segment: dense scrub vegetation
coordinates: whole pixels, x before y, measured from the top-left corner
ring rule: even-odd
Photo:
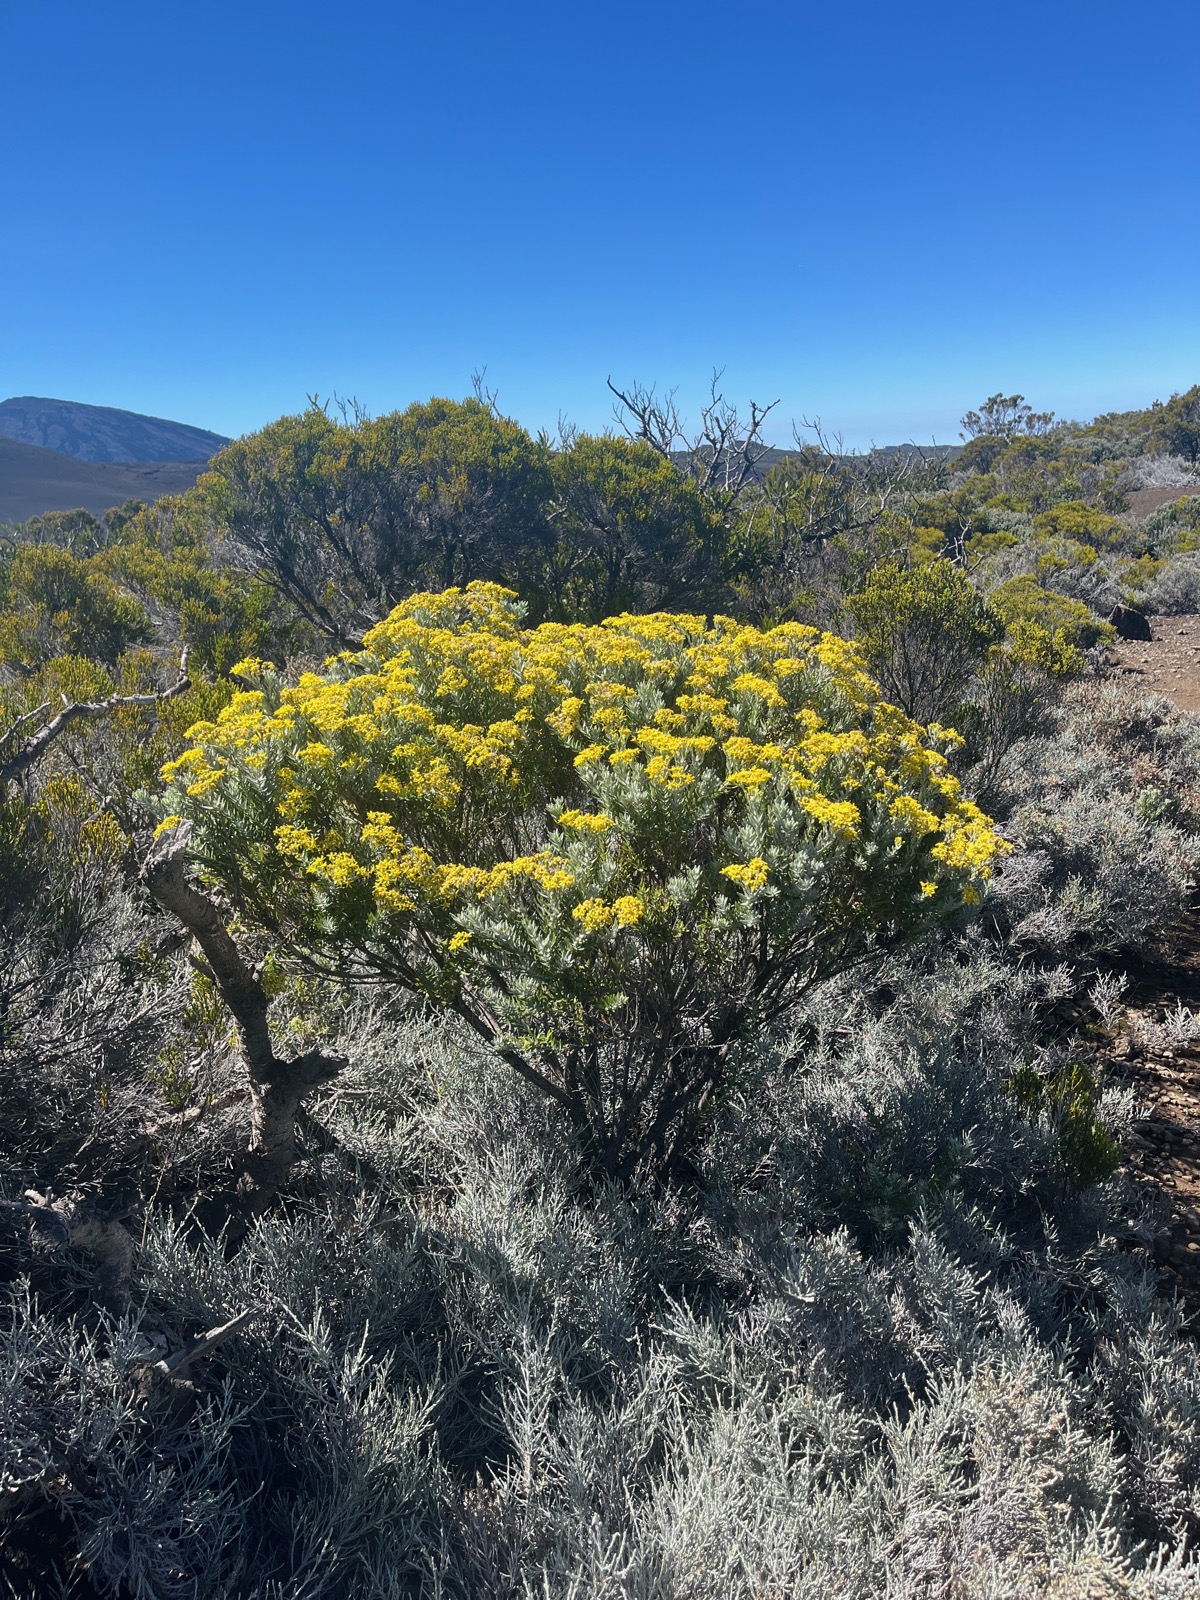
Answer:
[[[669,406],[637,388],[622,396],[626,434],[535,439],[482,396],[373,419],[312,409],[229,446],[189,494],[148,507],[46,516],[7,533],[0,552],[0,1210],[0,1579],[13,1595],[246,1596],[977,1596],[1195,1593],[1200,1512],[1200,1364],[1186,1310],[1164,1294],[1143,1246],[1157,1225],[1119,1167],[1130,1100],[1103,1081],[1096,1045],[1120,1009],[1123,965],[1164,949],[1190,910],[1200,845],[1200,722],[1098,673],[1115,604],[1195,610],[1200,600],[1200,391],[1144,411],[1067,425],[1000,394],[966,417],[962,454],[841,456],[818,436],[780,459],[717,398],[690,445]]]

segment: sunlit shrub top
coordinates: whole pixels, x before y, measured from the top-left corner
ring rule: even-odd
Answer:
[[[491,584],[412,597],[367,636],[362,653],[342,655],[287,687],[267,663],[246,662],[239,674],[254,684],[211,721],[192,728],[193,746],[165,769],[172,813],[196,821],[200,854],[264,901],[281,900],[315,934],[320,923],[355,946],[385,952],[419,926],[429,961],[464,960],[486,927],[479,908],[516,901],[567,928],[576,942],[627,937],[645,924],[738,920],[746,903],[803,902],[811,918],[816,876],[839,879],[846,913],[905,918],[977,898],[999,844],[986,818],[962,797],[939,748],[948,738],[882,703],[851,644],[793,623],[764,632],[726,619],[683,615],[620,616],[597,626],[548,624],[522,631],[514,596]]]

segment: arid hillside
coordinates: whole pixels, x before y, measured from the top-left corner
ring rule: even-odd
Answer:
[[[53,450],[0,437],[0,525],[20,523],[50,511],[83,509],[97,514],[132,497],[149,503],[164,495],[180,493],[193,485],[206,465],[205,461],[160,461],[113,464],[80,460]]]

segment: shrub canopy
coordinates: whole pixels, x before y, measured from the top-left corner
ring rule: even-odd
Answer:
[[[921,721],[954,714],[972,676],[1004,631],[961,568],[945,558],[911,565],[888,561],[872,569],[863,588],[846,601],[861,650],[886,694]]]
[[[662,614],[523,630],[514,595],[490,584],[408,599],[353,652],[287,686],[267,663],[245,662],[239,674],[254,686],[190,734],[194,745],[166,768],[168,826],[191,819],[194,857],[225,886],[241,912],[318,964],[391,980],[458,1010],[516,1069],[564,1105],[607,1173],[626,1176],[644,1161],[670,1163],[726,1076],[729,1052],[741,1035],[787,1011],[814,982],[977,901],[999,843],[987,819],[960,794],[940,747],[954,736],[922,728],[881,698],[852,644],[795,623],[763,631],[720,617]]]

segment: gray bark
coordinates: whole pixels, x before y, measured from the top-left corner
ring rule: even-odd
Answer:
[[[297,1116],[306,1098],[321,1084],[334,1078],[346,1065],[345,1059],[314,1050],[286,1060],[275,1054],[268,1019],[269,1000],[256,973],[244,959],[213,902],[186,875],[186,852],[191,832],[191,823],[180,824],[159,839],[143,867],[141,878],[154,899],[185,926],[202,953],[206,967],[233,1018],[239,1050],[247,1070],[251,1092],[251,1126],[246,1175],[248,1188],[272,1192],[295,1161]]]
[[[113,696],[101,702],[64,702],[62,710],[23,742],[13,754],[0,760],[0,797],[7,785],[21,779],[46,750],[76,721],[102,718],[128,708],[152,708],[185,692],[191,686],[187,671],[188,653],[186,647],[181,655],[178,681],[163,692]],[[18,738],[26,724],[39,718],[51,708],[47,703],[21,717],[0,736],[0,751]]]

